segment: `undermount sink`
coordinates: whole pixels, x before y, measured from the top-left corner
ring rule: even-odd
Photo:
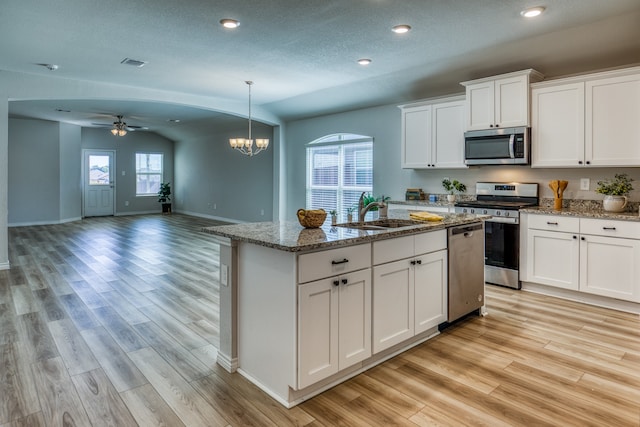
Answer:
[[[356,222],[336,224],[336,227],[352,228],[364,230],[383,230],[393,228],[399,228],[417,225],[424,224],[424,222],[402,219],[378,219],[380,220],[375,220],[363,222]]]

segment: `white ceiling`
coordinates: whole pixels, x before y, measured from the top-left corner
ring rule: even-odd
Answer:
[[[253,103],[286,120],[461,92],[460,81],[532,67],[551,77],[640,62],[640,0],[628,0],[226,0],[58,0],[3,0],[0,10],[0,69],[11,71],[164,90],[239,101],[248,99],[245,80],[253,80]],[[165,121],[170,118],[181,118],[185,124],[237,120],[218,113],[180,106],[123,101],[61,101],[11,101],[9,115],[67,121],[90,127],[92,122],[112,122],[111,114],[123,114],[127,123],[146,127],[175,139],[183,132]],[[519,15],[524,7],[544,5],[547,9],[541,17],[527,21]],[[241,20],[240,27],[229,32],[218,24],[223,17]],[[402,36],[389,31],[396,24],[411,24],[412,31]],[[125,57],[149,62],[141,69],[120,64]],[[364,68],[355,62],[362,57],[372,58],[372,64]],[[53,72],[38,64],[57,64],[60,68]],[[55,108],[71,110],[71,113],[55,112]]]

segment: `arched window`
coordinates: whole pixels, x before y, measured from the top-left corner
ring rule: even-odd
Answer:
[[[361,135],[341,133],[328,135],[307,144],[306,208],[311,209],[323,208],[328,212],[335,210],[338,214],[338,222],[345,221],[347,213],[352,209],[355,214],[357,208],[358,200],[362,192],[372,192],[373,184],[373,138]]]

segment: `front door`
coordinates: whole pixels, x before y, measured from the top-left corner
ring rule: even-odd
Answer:
[[[84,150],[83,163],[83,185],[84,189],[83,212],[85,217],[94,216],[105,216],[114,215],[114,151],[96,150]]]

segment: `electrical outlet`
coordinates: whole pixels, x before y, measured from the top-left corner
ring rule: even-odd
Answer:
[[[588,178],[581,178],[580,181],[580,190],[583,190],[588,191],[590,188],[590,179]]]
[[[215,202],[213,205],[213,209],[216,210],[217,209],[217,205]]]
[[[129,206],[129,201],[125,201],[124,205],[127,206]]]
[[[263,216],[264,216],[264,209],[261,209],[260,211],[260,215]]]

